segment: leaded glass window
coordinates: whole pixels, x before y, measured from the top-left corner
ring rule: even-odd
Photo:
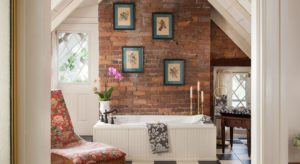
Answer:
[[[246,89],[246,85],[248,74],[234,74],[232,77],[232,106],[235,107],[247,107],[247,103],[246,99],[247,95]]]
[[[59,82],[64,83],[84,83],[89,81],[89,76],[88,57],[89,59],[88,50],[88,37],[87,33],[75,33],[59,32],[58,35],[58,78]]]

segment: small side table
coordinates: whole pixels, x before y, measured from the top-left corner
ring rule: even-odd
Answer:
[[[247,140],[248,154],[250,157],[251,153],[251,117],[233,116],[219,116],[216,118],[221,119],[221,124],[222,142],[222,153],[224,153],[225,145],[225,127],[230,127],[230,139],[231,149],[233,145],[233,129],[234,127],[238,128],[242,128],[247,129]]]

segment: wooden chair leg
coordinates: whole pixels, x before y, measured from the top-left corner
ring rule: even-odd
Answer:
[[[233,132],[234,128],[232,127],[230,127],[230,140],[231,150],[233,150]]]
[[[249,158],[251,155],[251,129],[247,129],[247,141],[248,153]]]
[[[224,155],[225,145],[225,125],[223,117],[221,120],[221,126],[222,140],[222,152]]]

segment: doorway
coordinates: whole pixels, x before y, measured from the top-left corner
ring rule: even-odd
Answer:
[[[18,8],[18,31],[20,35],[18,39],[18,72],[20,72],[18,76],[18,98],[18,131],[19,135],[18,156],[20,161],[31,164],[40,163],[46,163],[50,162],[49,152],[50,144],[49,134],[50,108],[49,100],[51,87],[50,82],[51,77],[49,60],[51,60],[50,17],[50,1],[28,0],[17,4]],[[287,137],[279,130],[286,128],[282,123],[285,121],[285,117],[279,117],[280,112],[280,104],[272,104],[272,102],[279,103],[279,84],[273,82],[278,80],[279,70],[278,66],[279,52],[279,34],[280,2],[285,3],[279,0],[252,0],[253,5],[252,38],[252,97],[253,115],[252,124],[253,137],[252,147],[253,151],[252,158],[253,163],[287,163],[287,150],[286,145]]]
[[[98,119],[98,108],[98,99],[93,93],[94,81],[98,79],[99,52],[98,51],[98,24],[61,24],[52,34],[52,43],[53,47],[52,62],[52,75],[51,79],[52,83],[52,89],[58,89],[62,90],[73,124],[77,134],[85,136],[92,135],[92,127]]]

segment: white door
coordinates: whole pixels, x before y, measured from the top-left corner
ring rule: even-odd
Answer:
[[[54,59],[53,70],[53,88],[61,89],[63,93],[76,133],[82,135],[92,135],[93,126],[98,119],[98,99],[93,92],[93,81],[98,78],[98,60],[99,56],[98,49],[98,28],[97,24],[64,24],[59,27],[53,35],[53,54]]]

